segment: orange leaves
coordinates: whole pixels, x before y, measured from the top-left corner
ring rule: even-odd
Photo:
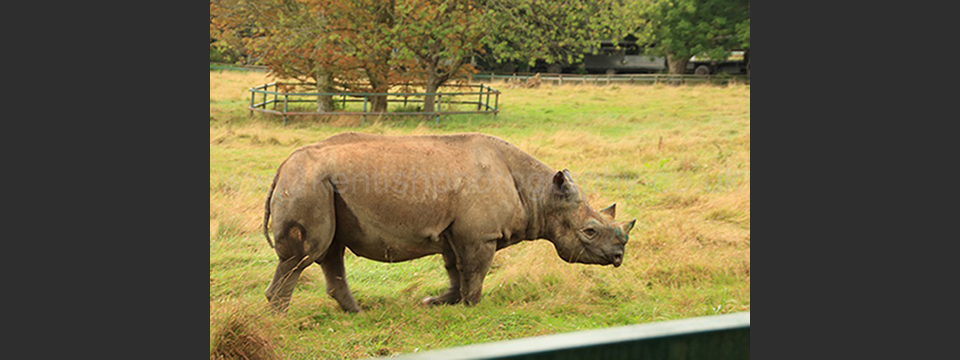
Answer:
[[[479,1],[447,0],[399,0],[393,1],[371,0],[298,0],[293,2],[277,0],[213,0],[211,4],[211,38],[215,35],[236,40],[238,46],[255,55],[277,75],[292,77],[310,77],[321,71],[335,75],[339,79],[355,82],[362,79],[380,84],[421,79],[428,73],[451,75],[472,69],[464,66],[471,54],[481,50],[480,39],[484,36],[482,20],[486,15]]]

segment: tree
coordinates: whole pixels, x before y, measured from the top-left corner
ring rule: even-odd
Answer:
[[[488,11],[493,13],[485,43],[500,60],[518,60],[526,62],[532,67],[538,59],[550,64],[573,64],[581,60],[583,55],[599,47],[601,40],[621,40],[632,28],[627,18],[630,14],[626,10],[626,5],[622,1],[610,0],[573,0],[564,2],[535,0],[487,0]]]
[[[340,71],[339,67],[344,65],[348,59],[337,52],[335,44],[327,40],[329,19],[323,16],[316,16],[310,2],[291,0],[219,0],[211,2],[211,14],[213,18],[213,31],[227,39],[240,39],[230,45],[243,48],[246,53],[256,56],[261,64],[267,66],[272,76],[279,78],[293,78],[305,82],[311,79],[316,83],[318,92],[334,92],[333,74]],[[332,96],[318,96],[317,109],[321,111],[334,111]]]
[[[211,49],[229,54],[231,59],[239,63],[252,63],[253,57],[249,56],[247,46],[252,38],[257,37],[258,26],[253,4],[244,1],[232,0],[210,0],[210,27]]]
[[[248,32],[240,46],[260,57],[260,62],[269,67],[272,75],[283,78],[314,79],[320,92],[333,92],[334,83],[351,91],[387,93],[391,86],[417,79],[423,82],[427,93],[436,93],[440,87],[454,77],[473,71],[469,61],[474,52],[480,51],[494,13],[482,0],[340,0],[213,0],[211,6],[211,37]],[[373,96],[373,111],[386,111],[386,96]],[[319,97],[317,106],[320,110],[331,111],[333,102],[329,97]],[[435,96],[429,94],[424,101],[424,111],[435,112]]]
[[[326,11],[332,18],[331,29],[338,31],[337,41],[340,45],[340,51],[348,54],[355,59],[357,65],[348,70],[351,73],[338,75],[342,85],[352,91],[380,93],[387,93],[392,85],[405,81],[410,77],[399,71],[402,67],[399,59],[394,56],[394,50],[400,46],[395,33],[396,13],[396,0],[351,0],[327,2]],[[387,110],[387,96],[372,96],[371,101],[372,111],[383,112]]]
[[[652,44],[657,52],[666,57],[670,74],[683,74],[691,57],[704,54],[713,59],[726,59],[734,48],[749,48],[749,21],[750,15],[749,0],[633,0],[628,6],[633,14],[638,14],[633,34],[642,42]]]
[[[389,63],[392,49],[390,33],[392,26],[394,1],[359,0],[339,1],[309,0],[219,0],[211,2],[211,21],[215,24],[217,35],[236,33],[252,28],[257,30],[257,36],[248,37],[240,46],[259,57],[260,63],[268,67],[272,75],[278,78],[292,78],[304,81],[311,79],[316,82],[318,92],[329,93],[338,92],[338,85],[349,91],[368,92],[388,92],[391,83],[400,77]],[[334,111],[334,103],[331,96],[318,96],[318,111]],[[386,111],[386,96],[374,96],[372,100],[372,111]]]
[[[749,17],[736,25],[736,38],[738,39],[740,48],[744,49],[745,55],[747,75],[751,74],[750,73],[750,58],[749,54],[750,46],[750,21]]]
[[[405,62],[406,68],[412,75],[423,80],[426,93],[436,93],[439,87],[455,76],[469,73],[474,70],[469,64],[470,57],[481,48],[481,40],[485,34],[483,26],[489,15],[482,10],[480,1],[468,0],[405,0],[397,4],[394,33],[399,44],[398,59]],[[423,112],[435,112],[435,95],[425,95]]]

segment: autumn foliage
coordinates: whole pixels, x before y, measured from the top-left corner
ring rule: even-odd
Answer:
[[[481,49],[480,42],[484,33],[478,24],[487,15],[478,9],[478,1],[411,0],[354,0],[336,1],[314,0],[211,0],[211,38],[222,39],[222,45],[239,48],[257,56],[260,64],[268,67],[273,75],[280,78],[293,78],[316,83],[320,92],[348,91],[386,93],[395,85],[414,83],[423,86],[429,94],[454,77],[471,72],[470,56]],[[386,111],[386,97],[373,97],[372,111]],[[317,106],[322,110],[332,110],[332,99],[320,99]],[[425,111],[432,111],[433,97],[427,96]]]
[[[568,1],[510,0],[211,0],[211,41],[217,46],[240,50],[269,68],[275,76],[314,82],[322,92],[348,91],[386,93],[397,85],[415,83],[430,94],[455,77],[473,72],[471,57],[489,51],[496,54],[497,61],[522,61],[532,66],[537,60],[569,66],[579,61],[585,53],[596,51],[601,41],[623,39],[629,36],[649,45],[653,55],[667,56],[672,73],[683,73],[690,55],[707,54],[712,58],[724,58],[733,49],[749,49],[749,0],[572,0]],[[371,98],[374,111],[385,111],[386,97]],[[332,100],[318,99],[318,109],[332,109]],[[433,96],[425,98],[424,111],[433,111]]]

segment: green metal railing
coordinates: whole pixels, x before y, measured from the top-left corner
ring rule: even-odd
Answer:
[[[594,84],[598,85],[613,84],[670,84],[674,85],[707,83],[714,84],[721,84],[738,83],[749,84],[750,77],[746,75],[718,75],[668,74],[541,74],[539,79],[543,83],[551,83],[557,85],[570,84]],[[473,81],[505,81],[513,79],[527,80],[537,75],[532,73],[510,74],[501,74],[489,73],[487,74],[472,74]]]
[[[541,336],[512,340],[470,345],[461,347],[401,355],[389,359],[402,360],[451,360],[474,359],[576,359],[589,360],[630,359],[658,360],[669,359],[727,360],[750,359],[750,312],[744,312],[626,326]]]
[[[210,63],[210,70],[214,70],[221,71],[225,70],[236,71],[245,71],[266,72],[270,70],[264,66],[244,65],[237,65],[237,66],[225,64],[218,64]]]
[[[428,93],[424,92],[395,92],[379,93],[357,92],[293,92],[281,91],[280,87],[315,87],[315,84],[274,82],[250,88],[250,104],[248,108],[251,112],[255,111],[283,116],[283,125],[287,124],[287,116],[319,115],[346,116],[361,116],[362,120],[361,125],[365,125],[367,116],[376,115],[401,116],[411,115],[432,116],[438,124],[441,115],[475,114],[493,114],[495,118],[499,111],[499,99],[500,91],[483,84],[453,84],[441,86],[441,88],[458,88],[467,90]],[[425,103],[425,96],[434,95],[436,111],[369,111],[368,107],[373,97],[383,97],[387,103],[402,103],[405,109],[409,104]],[[362,111],[291,111],[291,104],[315,102],[325,95],[345,109],[348,103],[362,103]],[[459,109],[464,105],[470,109],[476,104],[476,110],[467,110]],[[449,109],[455,105],[459,108],[452,110],[444,111],[443,105]],[[257,94],[261,94],[261,102],[256,102]],[[397,85],[409,89],[410,85]],[[283,108],[276,109],[281,103]],[[491,104],[491,94],[494,100]],[[266,108],[272,104],[272,109]]]

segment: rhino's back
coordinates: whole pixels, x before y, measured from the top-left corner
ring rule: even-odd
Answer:
[[[388,175],[398,178],[413,174],[420,175],[427,174],[437,176],[464,174],[475,174],[495,164],[504,162],[496,148],[496,138],[481,134],[436,135],[418,136],[386,136],[367,134],[347,133],[334,136],[312,146],[309,150],[314,161],[322,164],[324,171],[331,175],[356,176]]]
[[[521,205],[510,175],[510,168],[501,155],[502,140],[482,134],[469,134],[397,137],[349,133],[332,137],[313,146],[309,157],[322,165],[317,168],[321,176],[331,180],[342,202],[338,204],[338,234],[357,255],[384,261],[401,261],[439,252],[443,245],[440,241],[443,232],[455,221],[474,225],[483,232],[496,233],[512,223],[519,214]]]

